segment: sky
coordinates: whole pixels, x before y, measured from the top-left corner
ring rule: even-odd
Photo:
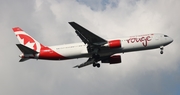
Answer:
[[[179,95],[180,93],[180,55],[179,51],[180,45],[179,43],[180,39],[180,11],[179,13],[180,5],[180,0],[15,0],[0,0],[0,48],[0,95],[121,95]],[[160,53],[160,49],[121,54],[122,58],[122,63],[114,65],[102,64],[100,69],[89,66],[79,69],[71,68],[86,61],[87,58],[62,61],[30,60],[22,63],[18,62],[20,58],[18,57],[21,53],[15,44],[19,43],[12,30],[12,27],[18,26],[37,40],[43,44],[49,46],[70,43],[81,42],[80,38],[76,35],[74,29],[67,22],[74,21],[78,23],[94,33],[105,39],[117,38],[134,35],[152,33],[161,33],[166,34],[174,39],[173,43],[165,47],[163,56]]]

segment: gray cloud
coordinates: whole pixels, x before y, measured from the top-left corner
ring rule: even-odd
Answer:
[[[167,95],[171,94],[178,95],[180,86],[180,70],[179,59],[180,55],[178,52],[180,45],[178,41],[180,41],[179,34],[180,26],[180,15],[179,10],[180,2],[176,0],[167,1],[155,0],[148,1],[146,0],[111,0],[113,1],[106,0],[94,1],[80,0],[74,1],[76,0],[49,0],[13,1],[10,0],[6,1],[1,1],[0,6],[0,33],[1,37],[0,74],[0,94],[5,95],[38,95],[40,94],[47,95],[51,94],[56,95],[62,94],[63,95],[71,94],[84,95],[93,95],[91,94],[100,95],[117,95],[121,94],[128,95],[142,95],[146,94],[151,95],[157,95],[162,94]],[[80,69],[73,69],[72,67],[85,61],[87,59],[76,59],[64,61],[57,61],[57,62],[42,60],[37,61],[35,60],[30,60],[23,63],[18,63],[20,51],[15,45],[18,42],[11,29],[12,27],[19,26],[36,39],[46,45],[52,45],[79,42],[81,41],[75,33],[73,28],[67,23],[70,21],[75,21],[88,29],[104,38],[115,38],[146,33],[153,33],[155,32],[167,34],[174,38],[174,42],[165,48],[164,56],[159,54],[160,49],[139,52],[135,52],[124,54],[122,54],[123,63],[115,65],[102,64],[100,69],[94,68],[91,66]]]

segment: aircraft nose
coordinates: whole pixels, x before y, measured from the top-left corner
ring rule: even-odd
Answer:
[[[174,42],[173,41],[172,37],[171,39],[170,37],[170,43]]]
[[[172,43],[173,41],[174,40],[170,37],[169,36],[168,43]]]

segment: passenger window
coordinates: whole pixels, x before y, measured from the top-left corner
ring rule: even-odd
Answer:
[[[164,35],[164,37],[169,37],[166,35]]]

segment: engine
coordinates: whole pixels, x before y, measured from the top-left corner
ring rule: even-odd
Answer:
[[[115,64],[121,63],[121,56],[119,55],[114,55],[110,56],[110,57],[106,59],[101,61],[102,63],[106,63]]]
[[[108,42],[105,46],[109,47],[110,48],[117,48],[121,47],[121,41],[119,40],[112,40]]]

